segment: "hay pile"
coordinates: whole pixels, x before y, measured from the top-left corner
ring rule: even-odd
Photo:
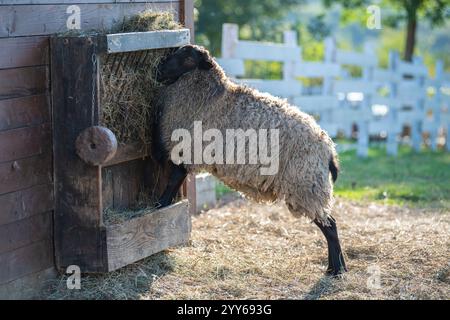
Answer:
[[[152,125],[155,113],[152,102],[160,84],[156,82],[156,67],[159,63],[168,53],[170,49],[159,49],[125,53],[108,54],[102,58],[101,67],[101,83],[100,96],[102,108],[101,125],[111,129],[116,136],[119,143],[126,143],[139,142],[143,147],[151,144],[151,137]],[[123,21],[120,25],[113,27],[111,32],[115,33],[132,32],[137,32],[181,29],[181,25],[175,21],[173,15],[167,12],[154,12],[146,11]]]
[[[100,87],[100,102],[102,107],[100,124],[110,129],[115,135],[119,143],[136,143],[146,149],[150,149],[152,130],[156,117],[156,109],[153,104],[154,98],[161,85],[156,80],[157,71],[156,67],[165,56],[169,53],[171,49],[158,49],[124,53],[106,54],[101,58]],[[167,12],[157,12],[145,11],[124,21],[111,29],[110,33],[138,32],[181,29],[182,25],[175,21],[173,15]],[[103,214],[104,224],[110,224],[119,223],[146,214],[155,210],[154,204],[157,200],[153,194],[143,196],[139,195],[138,201],[133,207],[125,209],[105,208]]]

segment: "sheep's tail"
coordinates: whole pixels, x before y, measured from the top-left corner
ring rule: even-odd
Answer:
[[[339,167],[337,159],[333,156],[332,156],[329,162],[329,168],[332,178],[333,182],[336,182],[338,175],[339,171]]]

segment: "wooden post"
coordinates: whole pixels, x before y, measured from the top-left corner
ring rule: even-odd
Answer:
[[[336,63],[336,44],[334,38],[328,37],[325,40],[325,52],[324,63]],[[323,78],[322,91],[321,95],[329,96],[333,95],[333,78],[330,76],[326,76]],[[333,122],[332,117],[335,110],[329,109],[327,110],[321,110],[319,113],[320,119],[320,123],[323,124],[325,123],[328,124]]]
[[[283,61],[283,80],[289,82],[296,82],[295,73],[295,68],[297,62],[301,61],[301,55],[295,60],[289,60]],[[297,32],[289,30],[288,31],[284,31],[283,35],[284,39],[284,44],[291,47],[298,47],[297,38]],[[291,103],[294,97],[300,95],[302,92],[293,92],[288,98]]]
[[[435,79],[434,84],[436,92],[432,102],[432,108],[433,118],[432,127],[430,131],[430,138],[431,148],[433,151],[437,151],[438,133],[440,127],[441,121],[441,114],[442,94],[440,88],[442,84],[444,73],[444,66],[442,60],[437,60],[435,67]]]
[[[388,113],[388,122],[387,143],[386,150],[388,155],[393,156],[397,156],[398,152],[398,143],[397,139],[398,127],[398,111],[397,106],[390,105]],[[397,72],[399,57],[398,53],[390,50],[389,55],[389,64],[388,69],[393,73]],[[394,101],[397,95],[397,84],[395,80],[391,80],[390,85],[390,95],[391,101]]]
[[[99,166],[93,166],[86,163],[76,154],[75,141],[79,134],[86,128],[97,125],[99,121],[99,98],[98,59],[97,55],[98,45],[98,37],[52,37],[51,42],[51,74],[53,81],[52,92],[53,122],[59,125],[54,126],[53,140],[54,144],[55,200],[55,211],[54,215],[55,227],[55,258],[57,267],[61,270],[70,265],[75,264],[79,266],[81,271],[100,272],[106,271],[106,233],[102,223],[102,201],[101,170]]]
[[[368,156],[369,140],[369,118],[364,116],[358,123],[358,138],[357,155],[364,158]],[[366,93],[363,101],[361,105],[363,115],[367,114],[372,115],[372,109],[371,111],[372,103],[372,94]],[[372,82],[373,80],[374,66],[376,65],[372,64],[363,68],[363,81],[368,82]],[[366,43],[364,49],[364,53],[368,55],[368,56],[372,56],[375,49],[370,43]]]
[[[415,76],[415,80],[420,87],[423,91],[423,95],[419,99],[414,107],[413,114],[413,120],[411,124],[412,143],[414,151],[419,152],[421,148],[422,142],[422,134],[423,118],[425,115],[425,98],[426,94],[425,81],[425,75],[420,74]],[[413,64],[417,66],[423,66],[422,58],[418,57],[414,57]]]
[[[180,0],[180,11],[179,13],[180,17],[180,21],[184,26],[190,30],[191,42],[192,44],[195,43],[195,38],[194,19],[194,15],[193,17],[194,9],[194,0]]]
[[[239,38],[238,33],[239,35],[239,30],[238,25],[225,23],[222,27],[222,43],[221,50],[222,58],[225,59],[230,58],[234,58],[235,56],[235,50],[238,43]]]

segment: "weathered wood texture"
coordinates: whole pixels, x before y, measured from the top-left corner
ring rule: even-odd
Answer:
[[[63,32],[67,31],[67,20],[72,13],[67,13],[68,4],[49,4],[51,5],[0,6],[0,16],[3,17],[3,21],[0,25],[0,37],[9,37],[39,35],[50,35],[54,33]],[[178,17],[179,3],[176,1],[154,3],[138,3],[76,4],[80,8],[81,18],[81,30],[107,30],[115,23],[122,21],[123,17],[132,15],[144,10],[150,9],[156,12],[161,11],[170,11],[174,13],[175,17]]]
[[[180,8],[179,1],[163,0],[75,0],[0,0],[0,151],[0,241],[0,298],[5,299],[32,297],[45,280],[55,275],[53,267],[53,238],[49,217],[54,207],[52,153],[52,143],[46,143],[47,139],[52,139],[50,130],[51,112],[49,93],[50,81],[49,34],[67,31],[66,22],[71,13],[66,12],[69,5],[77,4],[81,10],[81,26],[83,30],[94,29],[107,29],[115,22],[120,22],[125,17],[146,9],[157,11],[172,11],[176,17],[183,19],[178,13]],[[82,240],[93,243],[99,243],[106,238],[105,231],[96,229],[94,233],[88,227],[72,231],[76,241]],[[86,253],[76,248],[67,248],[74,252],[74,259],[79,261]],[[192,12],[185,11],[184,16],[192,20]],[[80,179],[81,184],[89,184],[87,180]],[[97,248],[93,252],[105,251]]]
[[[31,67],[27,67],[11,69],[4,69],[0,70],[0,100],[5,99],[14,98],[45,93],[48,87],[47,74],[48,70],[46,66],[33,66]]]
[[[189,238],[191,227],[190,217],[187,213],[187,202],[186,200],[119,225],[107,226],[108,258],[108,266],[109,270],[114,270],[133,262],[141,259],[169,247],[186,243]]]
[[[20,248],[0,254],[0,284],[4,284],[40,270],[43,270],[53,266],[53,250],[51,234],[48,234],[46,239],[42,240]]]
[[[103,167],[112,166],[121,163],[144,158],[148,156],[150,145],[144,146],[139,143],[131,143],[129,144],[119,144],[117,151],[114,157],[110,160],[103,164]]]
[[[101,225],[102,218],[100,213],[102,210],[100,176],[100,167],[90,165],[81,160],[76,154],[75,145],[76,138],[85,129],[92,126],[98,125],[99,114],[98,105],[98,94],[97,51],[98,45],[97,38],[75,37],[66,38],[54,37],[51,41],[51,69],[53,82],[52,89],[53,120],[54,124],[53,140],[54,144],[55,200],[55,255],[57,268],[63,268],[73,264],[79,265],[82,270],[103,271],[106,248],[102,247],[104,240]]]
[[[32,243],[49,237],[52,229],[52,212],[46,212],[41,214],[35,215],[28,218],[20,220],[15,223],[12,223],[0,226],[0,253],[14,250]]]
[[[47,37],[21,37],[19,38],[4,38],[0,39],[0,48],[3,48],[0,52],[0,69],[41,65],[47,65],[49,56],[48,50],[49,44]]]
[[[146,160],[135,160],[118,165],[107,167],[102,169],[103,203],[103,207],[106,208],[125,209],[133,206],[137,204],[140,192],[149,191],[145,182],[146,177],[145,174]]]
[[[0,163],[42,154],[44,151],[51,152],[52,146],[50,124],[37,125],[39,126],[21,128],[0,132]]]
[[[4,100],[0,100],[0,131],[36,125],[50,122],[50,107],[47,95],[42,94],[42,95],[31,96]]]
[[[190,33],[191,43],[194,43],[195,36],[194,23],[194,18],[193,14],[194,10],[194,0],[181,0],[180,3],[180,7],[179,12],[180,20],[183,25],[190,30]]]
[[[41,293],[49,287],[49,281],[53,279],[57,276],[54,266],[52,266],[42,270],[37,270],[32,273],[26,275],[14,280],[4,284],[0,285],[0,300],[14,300],[37,299],[42,299]]]
[[[10,192],[22,190],[37,185],[51,183],[52,181],[52,165],[51,154],[47,153],[39,156],[2,163],[0,163],[0,194],[4,194]]]
[[[140,32],[105,35],[105,45],[107,53],[112,53],[136,51],[152,49],[167,48],[183,46],[190,42],[189,29],[182,29],[180,30],[170,30],[160,31]]]
[[[33,186],[27,189],[5,194],[0,196],[0,206],[2,213],[0,216],[0,225],[9,224],[44,212],[53,210],[54,203],[53,202],[53,184],[44,184]]]
[[[37,4],[77,4],[90,4],[95,3],[102,4],[125,3],[150,3],[165,2],[169,2],[172,0],[0,0],[0,5],[7,5],[28,4],[28,5],[32,4],[36,5]]]

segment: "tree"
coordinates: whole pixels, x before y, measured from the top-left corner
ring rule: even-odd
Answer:
[[[208,47],[213,54],[218,54],[220,50],[222,23],[235,23],[241,26],[247,26],[251,37],[256,40],[260,38],[270,38],[269,32],[273,34],[274,22],[281,23],[276,20],[281,18],[295,5],[301,4],[305,0],[195,0],[196,16],[196,41]]]
[[[390,25],[399,21],[405,21],[406,23],[404,54],[404,60],[411,62],[416,44],[416,32],[419,20],[424,19],[428,21],[433,27],[442,24],[450,15],[449,8],[450,0],[381,0],[379,6],[388,10],[390,9],[394,9],[396,13],[384,17],[384,21]],[[344,10],[364,9],[371,5],[375,3],[370,0],[339,0],[335,1],[329,0],[323,0],[325,5],[330,6],[334,3],[338,2],[343,6]]]

